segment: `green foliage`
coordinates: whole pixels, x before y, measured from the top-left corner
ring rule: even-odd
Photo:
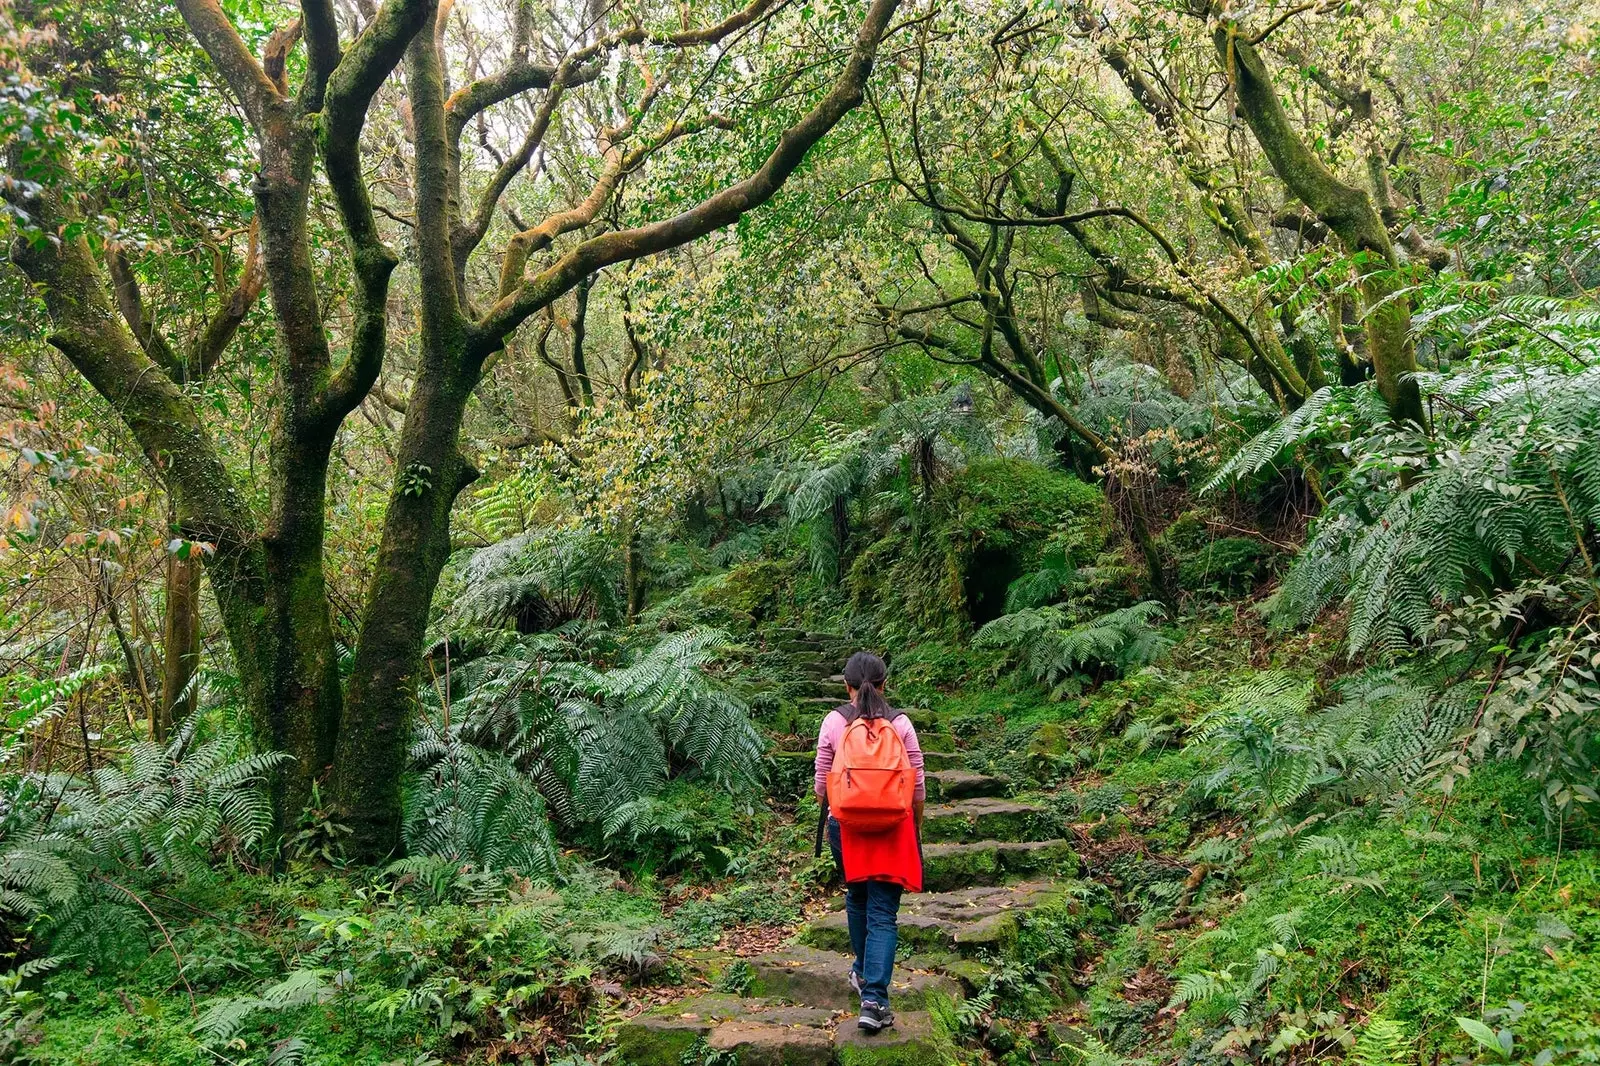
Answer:
[[[848,532],[848,508],[851,502],[897,481],[908,490],[912,482],[924,491],[974,457],[994,449],[985,424],[957,406],[954,391],[923,396],[885,406],[873,424],[852,431],[838,425],[823,425],[806,460],[780,473],[768,489],[764,507],[786,497],[790,520],[805,525],[809,532],[808,552],[814,576],[831,580],[838,575]],[[916,522],[915,501],[903,500],[895,506],[902,521]]]
[[[1077,684],[1083,675],[1100,676],[1122,674],[1154,662],[1172,642],[1153,625],[1165,615],[1164,607],[1155,601],[1147,601],[1074,624],[1065,610],[1058,607],[1039,607],[1005,615],[983,626],[974,638],[974,646],[1004,649],[1027,668],[1035,678],[1060,693]]]
[[[1181,562],[1179,569],[1180,584],[1186,591],[1209,589],[1232,593],[1247,592],[1259,579],[1273,553],[1258,540],[1244,537],[1227,537],[1210,542],[1192,557]]]
[[[7,777],[0,815],[0,910],[37,921],[35,927],[62,953],[81,952],[96,958],[101,950],[147,932],[146,913],[125,879],[141,880],[150,872],[170,879],[205,878],[219,853],[245,854],[262,844],[271,828],[271,810],[263,785],[282,756],[249,753],[235,734],[200,737],[200,720],[192,717],[165,746],[145,741],[134,745],[119,764],[101,766],[83,775],[60,773]]]
[[[643,867],[664,872],[686,870],[721,876],[735,857],[733,845],[748,833],[737,816],[732,797],[725,791],[708,791],[680,784],[657,795],[640,796],[610,810],[600,827],[604,838]]]
[[[574,620],[619,621],[623,608],[621,555],[613,539],[591,531],[560,529],[511,537],[472,552],[458,567],[454,580],[457,590],[444,601],[447,609],[439,624],[446,626],[515,624],[528,631],[545,631]]]
[[[1424,375],[1422,381],[1438,406],[1432,435],[1389,426],[1367,408],[1352,419],[1346,409],[1317,397],[1246,447],[1218,474],[1218,481],[1259,470],[1288,448],[1323,440],[1352,452],[1355,459],[1288,574],[1275,605],[1283,622],[1304,623],[1335,601],[1350,606],[1348,638],[1352,655],[1369,648],[1392,653],[1435,634],[1439,607],[1460,604],[1467,596],[1509,587],[1528,575],[1546,577],[1577,565],[1587,569],[1584,544],[1600,514],[1600,400],[1596,399],[1600,373],[1571,362],[1488,363],[1482,369],[1452,376]]]
[[[859,554],[849,568],[847,583],[856,606],[873,609],[889,638],[905,644],[932,633],[959,630],[973,616],[975,596],[987,592],[997,609],[1007,600],[1010,583],[1040,569],[1059,569],[1063,575],[1037,579],[1067,585],[1065,574],[1092,560],[1109,536],[1109,510],[1101,491],[1071,476],[1017,459],[982,459],[937,486],[920,531],[903,524],[891,525]]]
[[[608,649],[605,631],[501,637],[487,653],[444,674],[420,693],[424,710],[411,751],[416,773],[407,795],[407,846],[492,868],[506,867],[545,877],[554,871],[553,838],[547,808],[569,829],[598,824],[609,839],[634,842],[649,853],[693,823],[692,816],[656,801],[670,778],[691,771],[728,789],[759,781],[764,744],[750,720],[747,707],[712,681],[705,668],[729,646],[725,635],[713,630],[688,630],[642,648]],[[672,861],[685,861],[696,849],[682,854],[673,846]]]

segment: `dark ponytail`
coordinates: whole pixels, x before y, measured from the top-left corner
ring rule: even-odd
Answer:
[[[846,684],[856,691],[856,708],[858,717],[877,718],[891,718],[893,712],[881,692],[886,679],[886,666],[881,658],[869,652],[857,652],[850,657],[844,668],[843,674]]]

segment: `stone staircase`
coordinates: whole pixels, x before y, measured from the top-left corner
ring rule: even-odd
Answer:
[[[740,966],[739,994],[711,993],[696,995],[647,1010],[624,1022],[617,1037],[623,1060],[633,1066],[699,1066],[699,1061],[736,1062],[741,1066],[935,1066],[957,1061],[956,1049],[927,1008],[933,996],[955,1001],[981,987],[987,972],[985,961],[1012,951],[1031,914],[1048,907],[1073,905],[1064,880],[1077,875],[1079,862],[1069,842],[1056,835],[1060,827],[1042,805],[1011,798],[1008,780],[963,769],[955,741],[933,714],[912,709],[927,763],[929,800],[923,827],[925,892],[904,896],[899,917],[901,952],[890,993],[897,1024],[890,1030],[868,1037],[855,1027],[857,1001],[847,981],[851,958],[841,894],[831,900],[834,909],[800,929],[795,942],[768,955],[715,962],[711,977]],[[788,631],[777,635],[778,650],[790,656],[807,679],[802,718],[813,737],[822,713],[844,701],[843,680],[836,673],[843,641],[826,635]],[[804,749],[778,753],[779,760],[792,760],[790,781],[803,781],[812,755],[808,738]]]

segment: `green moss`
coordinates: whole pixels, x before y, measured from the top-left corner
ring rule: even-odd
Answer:
[[[925,849],[923,866],[924,888],[928,891],[945,891],[968,886],[993,883],[1001,870],[997,847],[974,844],[952,849]]]
[[[1109,507],[1101,490],[1071,476],[1020,460],[994,459],[974,463],[940,487],[930,508],[930,524],[922,530],[888,529],[855,558],[845,581],[857,608],[874,608],[886,634],[899,644],[930,633],[960,634],[971,625],[978,596],[990,618],[998,612],[994,597],[1005,598],[1004,580],[996,591],[981,583],[1002,570],[1006,581],[1039,568],[1047,552],[1064,554],[1060,566],[1090,562],[1108,540],[1112,526]]]

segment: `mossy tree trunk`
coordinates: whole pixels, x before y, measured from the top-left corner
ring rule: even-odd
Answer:
[[[1343,244],[1356,263],[1364,307],[1367,347],[1377,383],[1395,421],[1424,422],[1419,388],[1413,377],[1417,367],[1410,332],[1410,304],[1404,294],[1394,247],[1383,218],[1365,190],[1340,180],[1294,129],[1256,46],[1230,24],[1221,24],[1214,32],[1215,48],[1235,90],[1238,106],[1277,176]]]
[[[159,742],[165,741],[174,726],[180,724],[194,709],[195,701],[192,683],[199,666],[201,631],[201,613],[200,606],[202,565],[194,548],[188,546],[187,550],[169,552],[165,561],[164,589],[165,601],[162,619],[162,681],[159,701],[154,704],[155,716],[151,726],[151,737]]]

